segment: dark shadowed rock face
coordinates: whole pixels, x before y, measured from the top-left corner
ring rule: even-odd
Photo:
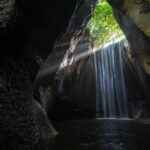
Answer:
[[[43,148],[36,143],[44,143],[44,138],[49,138],[56,134],[56,132],[53,128],[48,119],[45,112],[42,108],[33,98],[33,88],[34,80],[40,66],[50,52],[56,38],[60,33],[65,31],[65,29],[74,10],[75,5],[76,1],[69,1],[67,0],[56,4],[56,2],[52,3],[51,1],[47,0],[42,1],[38,0],[18,0],[14,1],[9,0],[5,3],[0,0],[0,9],[3,9],[0,12],[0,39],[1,43],[0,56],[0,122],[0,149],[3,150],[11,149],[12,150],[31,150],[35,149],[39,150],[46,149],[46,148],[43,144]]]
[[[86,36],[84,37],[83,33],[86,33],[85,26],[86,28],[87,22],[88,22],[93,10],[94,2],[95,1],[91,0],[88,4],[86,0],[80,5],[78,5],[77,10],[72,17],[68,27],[66,31],[60,38],[59,37],[55,43],[52,53],[50,53],[48,57],[37,74],[35,83],[36,90],[35,94],[36,96],[40,88],[39,87],[52,85],[53,89],[57,102],[55,101],[50,102],[51,100],[50,95],[46,97],[48,98],[46,103],[52,105],[50,104],[55,105],[54,109],[54,113],[51,113],[53,109],[48,110],[49,115],[53,114],[58,118],[67,118],[71,116],[72,111],[72,100],[75,94],[76,89],[74,89],[74,85],[75,83],[72,85],[71,80],[75,80],[73,82],[77,82],[75,78],[79,77],[82,70],[84,68],[90,54],[90,46],[89,33],[88,31]],[[71,88],[74,93],[71,97],[70,99],[69,94]],[[83,83],[79,82],[85,77],[81,78],[77,81],[78,85]],[[89,101],[92,102],[92,95],[89,99]],[[94,103],[93,102],[92,108],[94,106],[93,110],[94,109],[95,109]],[[45,95],[41,93],[40,89],[40,95]],[[86,96],[81,98],[87,98],[87,94]],[[90,65],[87,65],[87,69],[88,67]],[[78,94],[80,93],[78,89]],[[73,101],[76,101],[75,98]],[[85,72],[85,74],[83,76],[87,74]],[[85,92],[86,94],[86,89]]]
[[[1,73],[0,80],[0,123],[1,121],[0,128],[0,148],[3,150],[11,149],[18,150],[22,149],[23,150],[32,150],[35,145],[40,141],[45,138],[51,137],[56,134],[56,132],[51,125],[45,113],[42,109],[40,105],[35,102],[32,97],[32,86],[33,80],[36,72],[36,68],[33,72],[33,67],[37,68],[36,65],[27,59],[23,58],[19,58],[18,60],[7,57],[0,57],[0,75]]]
[[[1,73],[0,84],[0,116],[1,123],[0,126],[0,147],[3,149],[18,149],[22,147],[22,144],[26,144],[25,145],[24,149],[31,149],[32,147],[32,141],[30,141],[32,138],[33,118],[32,111],[33,104],[32,106],[31,94],[32,86],[31,87],[32,74],[30,74],[31,69],[30,66],[27,61],[19,60],[15,62],[13,59],[7,58],[2,58],[1,56],[0,75]]]
[[[54,2],[47,0],[42,1],[38,0],[31,0],[33,1],[26,0],[20,1],[22,0],[9,0],[7,3],[2,5],[2,8],[7,4],[9,6],[6,10],[10,12],[5,14],[1,10],[0,12],[0,16],[3,20],[0,19],[5,25],[4,27],[0,26],[0,39],[2,42],[1,48],[2,47],[6,48],[5,49],[1,49],[1,52],[6,53],[10,53],[14,55],[19,55],[19,53],[22,53],[29,57],[33,57],[33,55],[40,56],[44,60],[52,49],[54,43],[59,34],[60,34],[65,31],[67,24],[68,26],[69,20],[74,10],[76,2],[76,0],[71,1],[71,2],[67,0],[63,2],[59,2],[59,4],[54,1]],[[4,17],[5,19],[9,13],[9,21],[4,21]],[[11,5],[13,9],[9,8]],[[0,6],[1,8],[1,3],[0,2]]]

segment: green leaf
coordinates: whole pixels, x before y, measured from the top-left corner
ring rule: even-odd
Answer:
[[[113,15],[113,11],[110,5],[104,0],[98,0],[98,2],[96,6],[92,17],[87,26],[87,27],[90,31],[91,35],[91,37],[94,42],[95,47],[100,47],[106,43],[107,43],[113,40],[113,38],[123,37],[123,33],[118,25],[116,20]]]

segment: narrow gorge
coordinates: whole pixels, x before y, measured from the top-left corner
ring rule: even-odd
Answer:
[[[71,0],[56,1],[44,0],[0,0],[0,87],[0,150],[150,150],[150,0]]]

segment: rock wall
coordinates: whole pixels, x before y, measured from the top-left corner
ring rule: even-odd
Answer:
[[[66,27],[73,12],[76,4],[76,0],[72,1],[67,0],[59,2],[54,2],[47,0],[42,1],[36,0],[29,1],[29,0],[10,0],[6,1],[0,1],[0,7],[2,11],[0,11],[0,39],[1,43],[0,56],[0,75],[1,73],[0,82],[0,149],[5,150],[9,149],[13,150],[32,150],[34,149],[45,150],[46,148],[44,141],[45,138],[50,138],[57,134],[53,128],[44,110],[41,105],[34,100],[33,91],[34,83],[36,75],[40,67],[51,51],[55,40],[56,40],[57,36],[66,30]]]
[[[124,71],[126,82],[125,81],[127,92],[127,96],[129,112],[129,116],[133,118],[145,118],[150,116],[150,110],[149,112],[150,102],[150,96],[149,92],[150,88],[149,84],[150,82],[149,77],[145,72],[140,64],[136,58],[132,57],[129,56],[131,55],[127,52],[131,51],[130,48],[129,44],[126,43],[125,46],[124,51],[125,49],[125,58],[124,56],[125,62]]]
[[[78,118],[86,118],[95,117],[96,113],[96,97],[95,99],[96,91],[95,76],[94,59],[92,55],[92,51],[89,32],[90,31],[86,30],[83,35],[76,47],[74,52],[73,55],[73,60],[71,65],[66,66],[65,71],[60,72],[60,78],[55,79],[57,80],[57,81],[55,85],[55,101],[52,102],[53,108],[49,109],[48,113],[50,118],[53,119],[58,120]]]
[[[87,24],[92,14],[92,13],[94,6],[94,1],[92,0],[87,3],[87,0],[80,4],[82,5],[77,5],[76,11],[74,13],[67,28],[65,33],[56,40],[53,50],[49,55],[48,57],[42,66],[37,75],[35,85],[35,94],[36,96],[38,92],[39,94],[40,95],[45,95],[40,92],[41,87],[44,87],[44,89],[49,89],[48,87],[53,90],[52,91],[53,95],[54,95],[53,100],[48,100],[52,98],[51,97],[49,93],[48,99],[41,102],[45,105],[49,103],[50,104],[55,105],[53,111],[51,111],[52,109],[48,110],[47,114],[48,113],[51,119],[51,116],[58,116],[56,117],[52,117],[55,118],[61,118],[62,114],[64,119],[65,118],[72,113],[67,113],[67,109],[63,109],[67,106],[69,108],[68,111],[72,111],[69,105],[70,105],[70,100],[66,97],[67,104],[62,103],[60,102],[56,102],[64,98],[61,98],[60,93],[64,93],[64,89],[63,89],[66,85],[71,86],[71,83],[68,81],[74,76],[74,72],[80,72],[82,69],[89,55],[89,47],[90,43],[89,38],[89,32],[86,36],[87,30],[85,30]],[[48,90],[46,90],[47,92],[48,94]],[[65,105],[64,107],[61,105]],[[51,105],[50,108],[52,108]],[[68,93],[70,92],[69,90]],[[53,114],[55,115],[50,115]]]
[[[108,1],[112,6],[114,11],[114,15],[125,35],[129,43],[128,56],[130,60],[134,60],[143,68],[144,80],[142,84],[141,83],[139,76],[138,78],[138,74],[134,68],[129,66],[128,71],[130,72],[131,76],[134,80],[131,80],[134,82],[129,82],[127,83],[129,88],[130,89],[128,93],[130,98],[130,108],[132,107],[133,112],[139,112],[139,110],[141,110],[138,117],[149,117],[150,97],[149,92],[150,88],[149,84],[150,78],[150,48],[150,41],[149,28],[150,30],[149,21],[149,13],[150,9],[149,0],[143,1],[126,0],[122,1],[118,0],[119,1],[108,0]],[[133,87],[138,87],[135,91]],[[134,74],[131,70],[135,70]],[[137,89],[140,92],[136,92]]]
[[[149,21],[150,15],[149,17],[150,7],[149,0],[142,1],[130,0],[123,0],[125,1],[118,0],[116,1],[112,0],[108,0],[108,1],[112,6],[114,9],[114,15],[119,23],[121,28],[126,36],[128,40],[131,45],[131,50],[132,48],[131,54],[132,52],[132,57],[136,58],[144,69],[147,74],[150,74],[150,50],[150,37],[149,30],[150,30]]]
[[[32,94],[33,86],[33,82],[36,72],[36,64],[35,64],[24,57],[21,57],[17,59],[14,58],[1,56],[0,59],[1,60],[0,71],[1,76],[0,79],[0,123],[0,148],[3,150],[11,149],[20,150],[20,149],[27,150],[32,150],[37,143],[45,138],[51,137],[57,133],[52,127],[46,115],[39,106],[34,100]],[[35,70],[33,71],[34,66]]]

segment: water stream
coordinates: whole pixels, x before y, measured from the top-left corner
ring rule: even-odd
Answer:
[[[124,64],[125,64],[123,48],[123,42],[119,42],[111,44],[110,45],[104,48],[98,50],[94,55],[95,60],[96,78],[96,85],[97,89],[96,93],[96,97],[97,105],[96,103],[97,111],[97,115],[98,117],[107,118],[127,118],[129,117],[128,113],[127,96],[125,83],[124,70]]]

